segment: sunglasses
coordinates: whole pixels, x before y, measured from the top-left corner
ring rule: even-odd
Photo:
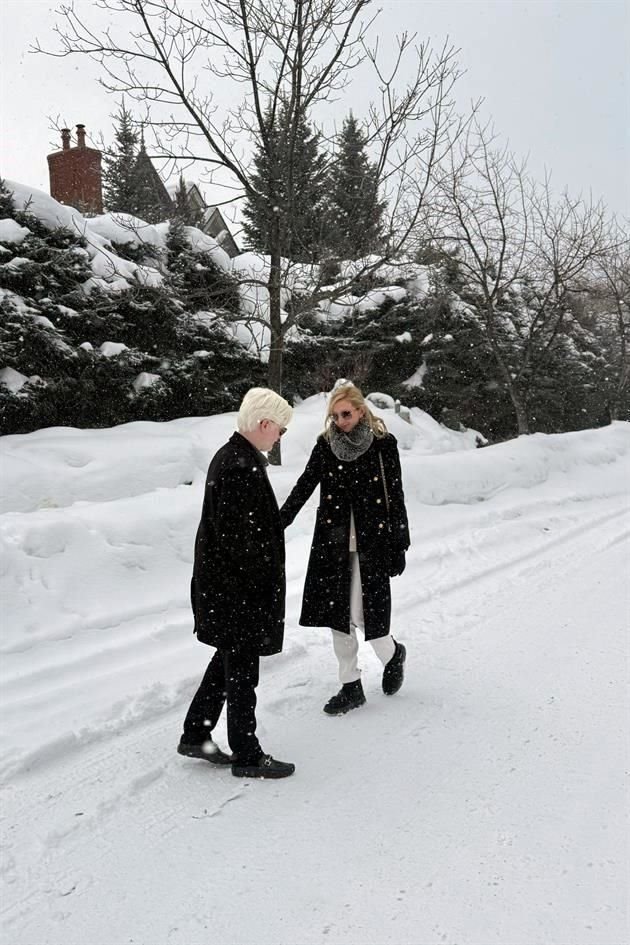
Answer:
[[[344,410],[339,413],[332,413],[331,416],[334,422],[336,422],[340,419],[346,420],[351,418],[353,414],[353,410]]]
[[[280,437],[284,436],[284,435],[287,431],[287,427],[282,427],[275,421],[267,420],[267,422],[271,422],[276,424],[279,428],[279,433]],[[265,421],[260,421],[261,423]]]

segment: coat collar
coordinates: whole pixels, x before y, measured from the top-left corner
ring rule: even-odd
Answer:
[[[269,462],[266,456],[244,437],[240,432],[236,431],[232,435],[229,442],[239,450],[251,453],[254,458],[263,466],[269,465]]]

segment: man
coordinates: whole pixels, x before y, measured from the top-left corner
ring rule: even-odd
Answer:
[[[178,752],[188,757],[200,758],[217,765],[230,765],[235,777],[280,778],[291,775],[296,767],[264,753],[256,736],[256,689],[259,679],[259,657],[282,651],[285,602],[285,559],[284,536],[277,503],[266,471],[267,459],[263,455],[281,438],[293,414],[290,405],[274,391],[254,387],[244,397],[237,419],[238,430],[216,454],[209,465],[201,519],[196,538],[191,595],[196,633],[200,641],[217,648],[188,711]],[[232,756],[226,755],[210,738],[227,700],[227,733]]]

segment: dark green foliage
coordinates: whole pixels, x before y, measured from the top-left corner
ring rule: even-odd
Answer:
[[[0,266],[0,286],[31,300],[38,300],[51,294],[62,295],[72,291],[92,275],[86,255],[76,250],[81,248],[81,241],[66,231],[56,234],[57,247],[53,242],[31,234],[20,244],[15,256],[29,261],[14,266],[4,265]],[[3,253],[2,260],[6,259]]]
[[[174,200],[173,216],[184,224],[190,226],[201,227],[203,220],[203,213],[195,208],[190,197],[186,183],[182,174],[180,176]]]
[[[533,431],[552,433],[561,430],[578,430],[610,423],[609,404],[610,391],[606,381],[609,371],[606,357],[599,344],[596,336],[582,325],[569,313],[565,318],[563,327],[543,364],[542,369],[531,388],[528,398],[528,407]]]
[[[132,115],[127,109],[123,101],[114,117],[116,122],[115,129],[115,145],[105,152],[103,160],[103,190],[105,206],[109,212],[117,212],[134,213],[136,205],[136,183],[135,170],[138,136],[135,130]]]
[[[166,420],[180,417],[209,415],[237,409],[246,391],[252,386],[264,384],[264,369],[259,362],[247,356],[243,357],[239,353],[235,356],[212,356],[207,359],[194,358],[182,363],[174,364],[161,372],[163,383],[159,388],[150,388],[137,398],[137,414],[142,418]]]
[[[320,150],[320,138],[310,127],[304,115],[295,120],[285,103],[274,114],[268,109],[266,115],[267,142],[259,141],[254,157],[255,173],[250,177],[255,194],[248,194],[243,211],[245,217],[243,228],[249,247],[264,253],[271,253],[274,227],[278,227],[278,245],[281,255],[294,261],[311,262],[320,258],[326,186],[326,159]]]
[[[330,382],[341,376],[351,377],[365,392],[378,391],[389,393],[407,406],[418,406],[446,425],[458,429],[462,426],[476,428],[490,439],[499,440],[515,434],[515,422],[511,404],[491,357],[479,324],[447,291],[436,292],[423,300],[395,304],[390,301],[376,310],[334,323],[330,327],[316,326],[298,342],[289,346],[285,360],[285,383],[287,390],[302,397],[330,388]],[[409,387],[403,384],[424,364],[425,370],[420,386]],[[407,331],[411,336],[411,342],[401,338]]]
[[[163,348],[157,357],[133,348],[109,359],[95,349],[107,332],[102,301],[93,317],[74,319],[76,337],[92,336],[95,351],[66,346],[58,353],[56,333],[28,325],[28,316],[13,315],[11,322],[16,326],[0,335],[0,354],[3,366],[10,366],[28,376],[39,372],[42,379],[25,385],[16,396],[0,384],[0,430],[4,433],[22,433],[52,425],[87,427],[104,427],[139,419],[168,420],[183,416],[202,415],[236,409],[248,386],[264,383],[264,367],[226,336],[219,326],[213,330],[190,319],[177,326],[175,342],[170,349]],[[143,371],[161,375],[160,383],[135,394],[132,381]],[[109,334],[109,340],[120,341],[124,323],[122,319]],[[192,356],[193,350],[207,350],[207,357]],[[138,301],[126,300],[125,305],[138,305]]]
[[[166,220],[172,211],[172,204],[162,183],[146,152],[143,135],[136,132],[133,116],[122,102],[115,116],[115,144],[104,153],[103,168],[103,186],[105,206],[108,212],[128,213],[150,224]]]
[[[137,286],[115,296],[102,291],[93,291],[91,309],[78,324],[75,319],[67,323],[67,330],[76,340],[80,337],[98,347],[106,341],[115,341],[151,355],[175,350],[177,346],[177,324],[178,310],[169,294],[162,287]]]
[[[29,228],[30,234],[20,243],[0,243],[0,369],[8,366],[29,379],[16,394],[0,383],[0,428],[3,433],[21,433],[52,425],[102,427],[137,419],[163,420],[235,409],[248,387],[265,384],[266,366],[247,354],[232,338],[227,322],[238,313],[238,287],[229,275],[216,267],[209,255],[192,253],[183,219],[172,220],[166,253],[159,260],[166,280],[159,286],[133,285],[119,293],[94,287],[88,296],[83,286],[92,273],[83,240],[63,229],[49,230],[27,211],[16,211],[10,195],[0,182],[0,214]],[[302,318],[299,338],[288,340],[284,362],[284,396],[305,397],[330,388],[339,375],[352,378],[367,392],[382,391],[400,399],[407,406],[419,406],[445,425],[473,427],[495,442],[516,434],[515,412],[503,377],[488,345],[480,300],[463,281],[456,258],[440,254],[431,258],[432,288],[424,298],[385,303],[379,309],[324,323],[314,313]],[[518,381],[526,403],[532,431],[555,432],[599,425],[610,420],[610,402],[618,383],[620,349],[611,315],[594,307],[589,297],[566,298],[561,327],[536,371],[523,371]],[[516,374],[522,361],[526,322],[538,300],[525,279],[518,292],[507,293],[499,305],[497,339],[509,370]],[[160,376],[159,382],[136,393],[132,384],[142,371]],[[116,357],[105,357],[98,348],[105,342],[122,342],[128,348]],[[352,287],[355,294],[376,286],[373,276]],[[413,387],[403,384],[423,366],[422,383]],[[628,417],[630,405],[626,394],[617,416]]]
[[[379,200],[377,169],[368,160],[366,138],[352,112],[344,122],[336,143],[337,149],[329,171],[330,189],[326,228],[326,246],[338,258],[353,260],[378,251],[382,241],[382,220],[387,202]]]
[[[15,211],[10,195],[0,184],[0,204],[4,216],[31,228],[31,234],[19,244],[1,244],[0,267],[0,368],[9,367],[30,379],[16,394],[0,383],[0,430],[4,433],[23,433],[51,425],[103,427],[141,418],[158,420],[235,409],[248,386],[263,383],[264,368],[233,341],[220,315],[205,315],[202,321],[193,314],[198,308],[238,310],[238,293],[235,283],[204,254],[192,254],[183,227],[181,244],[169,247],[179,291],[175,293],[169,280],[158,286],[133,285],[120,293],[94,287],[88,296],[82,286],[92,274],[83,240],[63,230],[48,230],[28,213]],[[136,394],[132,383],[142,371],[161,376],[160,382]],[[98,348],[107,341],[125,344],[129,349],[114,357],[105,357]],[[25,260],[16,266],[7,265],[14,259]]]
[[[49,230],[30,212],[16,210],[11,194],[7,191],[4,182],[0,180],[0,207],[3,218],[14,220],[31,231],[21,243],[0,244],[5,249],[0,254],[0,287],[23,297],[28,301],[36,302],[51,295],[61,297],[75,290],[92,275],[84,238],[62,227]]]
[[[0,219],[15,219],[15,207],[12,193],[7,188],[3,179],[0,177]]]
[[[239,312],[239,292],[235,279],[216,264],[209,253],[192,253],[184,224],[178,216],[170,221],[167,246],[168,285],[186,310],[192,311],[221,309],[235,314]]]
[[[151,224],[157,223],[168,219],[173,212],[172,203],[164,186],[144,147],[144,143],[142,139],[140,149],[136,158],[133,177],[134,189],[134,203],[132,212],[140,219]]]
[[[111,246],[114,253],[122,259],[132,261],[138,265],[147,266],[158,269],[160,260],[160,253],[159,249],[150,243],[142,242],[138,243],[134,242],[127,242],[121,243],[111,240]]]

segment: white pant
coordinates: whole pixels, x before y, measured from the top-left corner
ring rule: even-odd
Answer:
[[[359,646],[356,629],[364,630],[364,623],[362,589],[358,552],[350,552],[351,570],[350,605],[350,633],[332,630],[334,651],[339,665],[339,680],[343,685],[360,679],[361,674],[358,665],[358,654]],[[391,634],[370,641],[375,653],[384,666],[395,654],[395,644]]]

